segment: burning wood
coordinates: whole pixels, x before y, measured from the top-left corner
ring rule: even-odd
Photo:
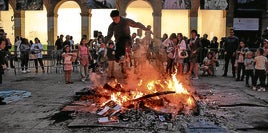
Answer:
[[[164,95],[176,93],[175,91],[166,91],[164,92],[157,92],[152,94],[148,94],[139,98],[137,98],[131,101],[138,101],[153,97]]]
[[[124,89],[121,84],[118,83],[114,86],[116,87],[113,87],[107,83],[102,87],[105,89],[116,92],[125,92],[123,93],[128,92],[130,92],[125,90]]]

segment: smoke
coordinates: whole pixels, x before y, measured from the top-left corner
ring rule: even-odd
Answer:
[[[104,83],[102,79],[101,75],[100,75],[96,73],[91,73],[90,78],[91,82],[92,80],[93,86],[102,86]]]

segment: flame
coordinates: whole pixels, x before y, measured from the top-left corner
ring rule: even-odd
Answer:
[[[131,96],[124,95],[123,96],[121,92],[112,93],[111,98],[111,100],[115,102],[120,105],[124,105],[122,104],[124,103],[131,100],[142,97],[144,94],[142,92],[136,91],[134,93],[133,91]]]
[[[131,100],[125,95],[126,96],[122,95],[121,96],[121,92],[116,92],[118,93],[112,93],[111,98],[112,101],[114,101],[120,105],[121,105],[125,102],[129,100]]]
[[[171,79],[163,81],[159,80],[153,80],[149,81],[139,80],[137,84],[137,88],[134,90],[130,91],[130,93],[127,93],[115,92],[111,94],[111,100],[115,102],[120,105],[124,105],[124,103],[130,102],[135,99],[139,98],[148,94],[150,94],[163,91],[173,91],[176,93],[164,96],[173,103],[169,104],[176,108],[175,110],[180,108],[183,104],[188,106],[188,108],[192,108],[195,106],[195,102],[191,94],[183,84],[183,83],[178,80],[175,73],[171,75]],[[152,104],[151,108],[159,109],[159,108],[153,105]],[[158,97],[154,97],[154,99],[161,99],[161,96],[156,96]],[[114,82],[117,83],[116,79]]]
[[[187,105],[191,107],[194,105],[194,102],[192,98],[190,96],[187,100]]]
[[[176,93],[183,94],[189,94],[188,90],[186,89],[184,88],[186,87],[183,87],[182,83],[181,83],[177,80],[176,73],[174,74],[172,74],[172,81],[174,82],[170,82],[172,83],[168,85],[172,87],[171,89],[176,89],[174,90]]]
[[[153,81],[149,82],[147,85],[147,89],[150,91],[155,91],[155,82]]]

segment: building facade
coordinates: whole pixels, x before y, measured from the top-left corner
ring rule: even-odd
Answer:
[[[229,0],[229,8],[226,10],[222,10],[218,13],[220,17],[214,21],[213,18],[214,10],[210,11],[200,10],[200,0],[191,0],[191,9],[182,11],[187,13],[186,22],[186,28],[187,32],[185,32],[186,36],[189,36],[189,31],[196,28],[199,32],[201,34],[209,32],[210,27],[211,28],[215,31],[218,30],[219,34],[212,32],[208,35],[215,36],[224,36],[228,35],[228,29],[233,27],[233,23],[234,17],[246,17],[240,15],[244,13],[236,9],[237,1],[235,0]],[[56,38],[59,34],[58,29],[58,12],[62,4],[70,1],[74,2],[79,6],[81,13],[80,12],[81,20],[81,36],[84,35],[91,37],[94,29],[92,27],[92,9],[87,8],[87,0],[43,0],[43,5],[46,10],[46,24],[42,26],[46,28],[47,40],[48,44],[54,44]],[[134,3],[141,3],[140,5],[145,2],[149,5],[152,11],[152,24],[153,36],[156,38],[161,38],[161,35],[166,32],[163,27],[170,24],[165,22],[164,18],[172,20],[172,17],[164,17],[167,16],[172,16],[172,11],[169,10],[167,11],[162,8],[162,0],[116,0],[116,8],[120,11],[120,15],[128,17],[127,11],[129,7],[134,8],[136,6],[130,7]],[[16,10],[16,0],[9,0],[9,4],[11,8],[9,10],[11,15],[11,20],[3,19],[5,15],[4,11],[0,11],[1,22],[12,26],[13,33],[9,36],[18,36],[27,37],[25,32],[27,29],[26,25],[28,20],[25,17],[25,13],[28,11],[20,10]],[[256,32],[260,32],[268,28],[268,10],[268,6],[265,2],[265,8],[258,11],[260,20],[260,29]],[[7,22],[5,21],[10,21],[14,23],[14,24]],[[7,26],[2,26],[5,30]],[[251,12],[250,10],[245,12],[247,13]],[[215,24],[214,29],[211,26]],[[215,21],[218,20],[219,22]]]

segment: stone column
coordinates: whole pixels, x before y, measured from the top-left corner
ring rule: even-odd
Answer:
[[[91,37],[91,20],[92,14],[88,12],[82,12],[81,15],[81,37],[84,35],[88,36],[87,37],[87,39],[90,39]]]
[[[14,22],[15,30],[14,28],[15,32],[15,36],[18,36],[25,37],[25,11],[15,11],[14,14]]]
[[[48,35],[48,45],[53,45],[54,47],[54,44],[57,38],[57,36],[59,36],[57,32],[58,30],[58,19],[57,21],[58,17],[58,14],[50,13],[48,13],[47,16],[47,27],[48,33],[47,31]]]
[[[195,1],[191,1],[191,10],[189,11],[190,13],[189,20],[190,18],[189,24],[190,22],[190,30],[188,31],[194,30],[198,30],[198,9],[200,5],[199,1],[197,0],[193,0]],[[189,33],[190,35],[190,32]]]
[[[229,36],[229,31],[232,27],[233,29],[233,25],[234,13],[235,7],[234,9],[235,3],[233,0],[230,0],[229,3],[229,8],[226,12],[226,35]]]
[[[198,17],[196,16],[190,16],[190,31],[193,30],[197,30],[198,26],[197,28],[198,24]]]
[[[127,13],[126,14],[127,5],[132,1],[130,0],[123,0],[125,1],[121,0],[123,1],[119,1],[117,9],[119,10],[120,16],[126,17]]]
[[[162,17],[161,9],[159,12],[155,12],[151,15],[153,15],[153,30],[154,34],[153,35],[156,40],[157,38],[160,39],[161,37],[161,15]]]

